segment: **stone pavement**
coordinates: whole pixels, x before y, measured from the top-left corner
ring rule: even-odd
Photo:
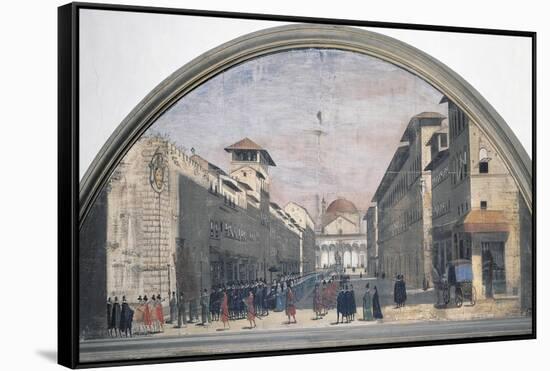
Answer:
[[[312,293],[313,287],[309,288],[302,299],[296,303],[297,311],[296,317],[298,324],[289,324],[285,312],[278,312],[270,311],[268,316],[256,318],[256,328],[250,329],[250,323],[245,319],[229,321],[230,329],[223,329],[222,321],[215,321],[204,326],[189,322],[184,328],[176,328],[171,324],[165,324],[164,332],[147,335],[152,337],[202,335],[210,333],[230,333],[269,330],[284,330],[292,328],[342,328],[346,326],[374,326],[379,322],[400,324],[404,323],[426,321],[443,321],[485,319],[493,319],[522,316],[517,298],[493,300],[480,300],[473,306],[466,304],[459,308],[451,306],[437,309],[434,305],[434,289],[427,290],[408,288],[406,306],[401,308],[395,308],[393,301],[393,280],[352,277],[348,285],[353,285],[357,306],[356,320],[349,324],[336,324],[336,310],[332,308],[324,318],[316,319],[312,309]],[[384,317],[383,321],[362,321],[362,298],[364,294],[366,283],[370,283],[370,288],[377,286]]]
[[[253,332],[265,330],[284,330],[292,328],[343,328],[347,326],[375,326],[380,322],[397,324],[404,323],[427,321],[446,321],[497,318],[517,317],[521,315],[516,300],[483,300],[472,306],[465,305],[460,308],[451,307],[445,308],[435,308],[433,304],[421,304],[407,305],[401,308],[395,308],[391,305],[383,306],[382,311],[385,319],[378,321],[362,321],[362,307],[357,308],[356,320],[348,324],[336,324],[336,310],[330,310],[327,315],[320,319],[316,319],[312,309],[298,309],[296,314],[297,324],[288,324],[288,320],[284,312],[272,312],[267,316],[256,319],[256,328],[250,329],[249,322],[245,319],[229,321],[230,329],[224,329],[221,321],[215,321],[205,326],[189,323],[183,328],[176,328],[171,324],[165,324],[164,332],[151,335],[155,337],[162,336],[182,336],[203,335],[209,333],[219,333]]]

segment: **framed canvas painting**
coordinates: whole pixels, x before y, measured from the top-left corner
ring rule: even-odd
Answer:
[[[535,32],[481,29],[96,4],[74,3],[59,7],[59,293],[59,363],[72,368],[357,350],[536,338],[534,141],[535,135]],[[483,53],[455,53],[453,58],[474,61],[497,44],[506,41],[520,77],[494,81],[499,90],[510,92],[506,106],[519,107],[504,116],[457,72],[428,53],[402,40],[420,31],[430,39],[460,50],[460,40],[484,43]]]

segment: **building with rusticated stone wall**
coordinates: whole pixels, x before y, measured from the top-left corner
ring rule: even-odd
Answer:
[[[304,229],[289,214],[276,209],[270,199],[270,180],[268,168],[275,165],[268,152],[249,139],[244,139],[224,149],[231,155],[231,165],[228,173],[196,154],[189,156],[165,139],[157,137],[143,137],[132,147],[111,177],[107,191],[106,283],[108,296],[126,296],[131,303],[140,295],[160,294],[165,298],[171,291],[183,291],[188,301],[198,299],[200,290],[233,281],[255,280],[260,278],[271,279],[274,275],[300,271],[300,255],[306,245],[314,245],[309,241],[304,245]]]

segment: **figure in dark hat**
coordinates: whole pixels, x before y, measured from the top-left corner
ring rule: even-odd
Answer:
[[[130,307],[127,302],[125,296],[123,296],[122,300],[120,325],[119,327],[120,335],[124,334],[124,336],[128,337],[132,337],[132,326],[134,311]]]
[[[180,328],[184,327],[186,322],[186,305],[183,292],[180,292],[177,304],[178,308],[178,316],[177,327]]]
[[[114,335],[115,337],[119,335],[119,331],[121,315],[121,309],[119,301],[118,303],[118,298],[119,297],[115,296],[112,310],[111,319],[111,328],[113,332],[114,330]]]
[[[169,302],[170,314],[170,318],[168,322],[169,323],[173,323],[176,321],[177,311],[177,300],[175,295],[175,291],[173,291]]]

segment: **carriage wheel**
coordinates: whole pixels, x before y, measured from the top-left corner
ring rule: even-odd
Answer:
[[[457,307],[461,307],[463,303],[463,293],[461,289],[460,288],[456,288],[455,291],[455,303]]]
[[[477,297],[475,287],[472,286],[471,293],[470,303],[473,307],[476,303],[476,301]]]

